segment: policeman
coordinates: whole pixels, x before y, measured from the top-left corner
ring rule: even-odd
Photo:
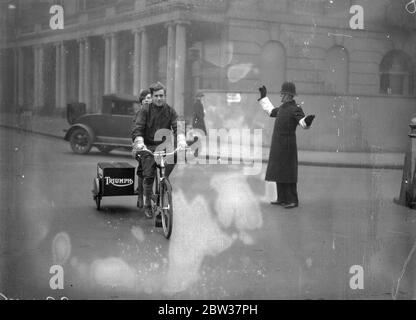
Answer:
[[[281,88],[281,99],[282,105],[278,107],[274,107],[267,96],[267,90],[264,85],[259,88],[260,94],[259,102],[263,109],[268,113],[270,117],[276,118],[275,121],[265,181],[275,181],[277,189],[277,200],[270,204],[281,205],[286,209],[295,208],[299,205],[297,190],[298,166],[296,135],[296,129],[298,124],[304,129],[309,129],[315,116],[313,115],[306,117],[301,107],[295,101],[296,91],[295,84],[291,82],[284,82]]]

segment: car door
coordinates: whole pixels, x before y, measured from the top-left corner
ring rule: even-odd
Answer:
[[[102,109],[100,114],[94,114],[92,126],[98,141],[100,141],[104,138],[113,136],[113,125],[114,127],[112,116],[112,111],[111,113],[113,101],[103,96]]]
[[[116,101],[113,105],[111,119],[111,128],[109,132],[111,136],[121,142],[121,143],[131,145],[131,132],[134,116],[134,111],[133,102],[127,101]]]

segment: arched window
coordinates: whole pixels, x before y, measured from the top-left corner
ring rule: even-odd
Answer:
[[[261,83],[265,85],[272,92],[276,92],[280,91],[281,85],[286,79],[286,52],[284,46],[279,42],[275,41],[271,41],[266,44],[262,49],[260,60],[260,79]]]
[[[381,62],[380,67],[380,93],[387,94],[408,95],[413,94],[413,85],[414,77],[412,73],[413,68],[412,67],[411,58],[407,54],[402,51],[398,50],[392,50],[384,56]]]
[[[348,55],[347,51],[344,47],[340,46],[336,46],[329,49],[326,56],[326,67],[325,84],[326,92],[334,94],[348,94],[348,77],[349,73],[348,60]]]

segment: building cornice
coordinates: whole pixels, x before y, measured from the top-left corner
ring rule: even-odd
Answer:
[[[75,24],[66,24],[64,30],[57,30],[43,29],[36,32],[19,35],[14,43],[8,43],[3,47],[24,46],[31,46],[37,43],[45,44],[60,41],[64,41],[75,40],[81,37],[101,36],[110,33],[140,29],[156,25],[164,25],[167,21],[189,23],[193,21],[217,23],[223,23],[225,14],[214,14],[205,12],[201,12],[197,9],[193,12],[182,10],[174,6],[161,10],[154,10],[154,8],[149,9],[139,12],[134,11],[130,13],[121,15],[112,15],[86,22],[85,13],[79,16],[79,22]],[[155,11],[151,15],[149,11]]]

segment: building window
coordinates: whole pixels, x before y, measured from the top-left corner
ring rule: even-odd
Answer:
[[[325,92],[333,94],[348,94],[348,76],[349,72],[348,59],[348,55],[347,51],[344,47],[340,46],[336,46],[329,49],[326,56],[326,63],[325,86]]]
[[[78,12],[85,11],[86,9],[86,0],[78,0],[77,3],[77,10]]]
[[[263,84],[272,92],[279,92],[282,84],[286,79],[286,51],[284,47],[280,42],[274,41],[269,41],[262,49],[260,59],[260,79]]]
[[[109,0],[90,0],[86,1],[86,9],[92,9],[96,8],[109,6],[113,1]]]
[[[393,50],[386,54],[382,60],[380,66],[380,93],[384,94],[407,95],[413,95],[414,79],[413,68],[410,57],[402,51],[398,50]]]

